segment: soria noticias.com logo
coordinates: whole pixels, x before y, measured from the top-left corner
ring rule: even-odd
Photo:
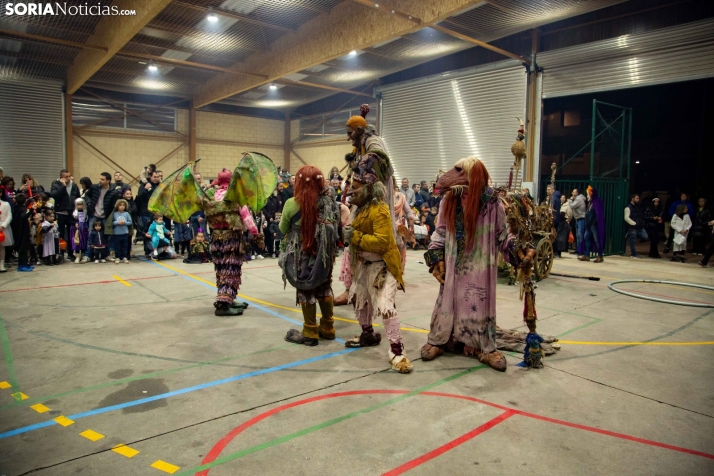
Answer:
[[[41,3],[41,2],[17,2],[13,3],[5,3],[4,16],[136,16],[136,10],[121,10],[116,6],[102,5],[98,3],[94,4],[87,2],[82,3],[52,2]]]

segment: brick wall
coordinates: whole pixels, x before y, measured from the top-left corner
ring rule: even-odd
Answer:
[[[236,166],[244,151],[256,150],[265,154],[275,161],[276,165],[283,165],[284,121],[199,111],[196,118],[197,128],[197,157],[202,158],[197,170],[207,178],[214,178],[223,167],[232,168]],[[136,178],[147,164],[157,162],[181,144],[181,140],[174,135],[153,132],[139,136],[124,136],[116,134],[120,129],[96,129],[80,133],[85,139]],[[113,174],[118,168],[85,143],[74,137],[74,180],[87,176],[96,184],[102,171]],[[166,176],[188,161],[188,141],[184,146],[157,166]],[[188,110],[177,109],[177,130],[188,135]],[[130,133],[141,135],[139,130]],[[124,171],[125,181],[130,180]],[[230,141],[235,143],[223,143],[219,141]]]
[[[305,142],[297,142],[293,147],[295,152],[308,164],[316,166],[321,169],[323,173],[327,175],[332,167],[337,166],[339,170],[345,166],[344,155],[352,151],[352,145],[347,141],[346,134],[344,143],[329,143],[325,144]],[[299,160],[295,154],[291,154],[291,171],[289,172],[293,173],[304,163]],[[291,124],[291,141],[299,136],[299,120],[294,120]]]

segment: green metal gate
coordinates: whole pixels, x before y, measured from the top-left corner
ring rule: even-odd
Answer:
[[[593,100],[591,140],[557,169],[560,170],[573,159],[580,156],[589,148],[590,156],[589,180],[581,175],[570,177],[556,175],[556,189],[569,198],[574,187],[585,195],[588,184],[596,189],[604,203],[606,227],[605,255],[615,255],[624,254],[626,249],[625,236],[624,209],[628,202],[629,194],[631,137],[632,131],[632,109]],[[541,196],[545,196],[545,188],[550,182],[550,176],[544,176],[541,181]]]

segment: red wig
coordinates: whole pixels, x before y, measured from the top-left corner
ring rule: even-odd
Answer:
[[[481,207],[481,198],[488,184],[490,178],[487,169],[480,160],[473,158],[459,160],[453,169],[463,178],[455,182],[452,189],[447,193],[444,199],[444,216],[447,228],[451,233],[455,233],[457,200],[461,200],[463,209],[466,240],[466,251],[471,251],[474,244],[475,234]],[[459,187],[468,184],[468,191],[464,190]]]
[[[295,185],[294,198],[300,206],[301,216],[301,226],[302,250],[314,254],[315,236],[315,228],[318,216],[318,210],[317,205],[319,197],[325,189],[325,184],[323,175],[320,169],[311,165],[304,165],[297,172],[295,179]]]

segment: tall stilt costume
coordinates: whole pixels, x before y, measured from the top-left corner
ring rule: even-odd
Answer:
[[[431,272],[441,284],[439,294],[432,316],[430,333],[421,353],[423,360],[431,360],[448,351],[476,357],[482,362],[499,371],[506,371],[506,359],[496,348],[496,284],[499,253],[506,253],[511,241],[504,208],[494,190],[487,186],[489,179],[488,171],[480,160],[472,157],[459,160],[453,168],[440,177],[435,186],[444,196],[439,212],[437,225],[425,258]]]
[[[347,232],[350,237],[350,261],[353,270],[350,300],[354,299],[357,318],[362,328],[362,334],[346,342],[346,347],[363,347],[377,345],[381,342],[381,335],[373,330],[372,323],[375,317],[381,316],[390,346],[388,356],[393,369],[401,373],[409,373],[414,368],[404,352],[395,302],[398,288],[404,291],[401,254],[397,245],[393,211],[394,201],[394,191],[385,189],[384,182],[391,184],[392,171],[387,154],[374,148],[372,152],[361,151],[359,162],[355,166],[352,182],[352,203],[356,208],[351,229]]]
[[[203,211],[213,230],[211,237],[211,250],[216,276],[217,295],[214,304],[216,316],[233,316],[241,314],[248,304],[235,301],[241,282],[241,269],[246,248],[244,233],[251,232],[261,244],[263,240],[250,215],[249,208],[257,213],[262,209],[277,183],[277,169],[271,159],[257,152],[246,152],[233,173],[226,169],[220,173],[216,183],[218,189],[202,190],[191,171],[196,162],[190,162],[176,171],[160,184],[149,201],[149,209],[153,212],[162,214],[179,223],[185,223],[194,212]]]
[[[295,176],[295,196],[287,200],[284,206],[280,226],[281,232],[285,234],[285,249],[281,256],[279,263],[283,271],[283,279],[296,288],[296,301],[302,308],[304,323],[302,331],[290,329],[284,339],[288,342],[313,346],[318,344],[318,338],[329,340],[335,339],[333,312],[332,272],[336,255],[336,242],[339,214],[336,202],[329,196],[322,172],[314,166],[306,165],[298,170]],[[319,327],[316,318],[318,303],[322,314]]]

